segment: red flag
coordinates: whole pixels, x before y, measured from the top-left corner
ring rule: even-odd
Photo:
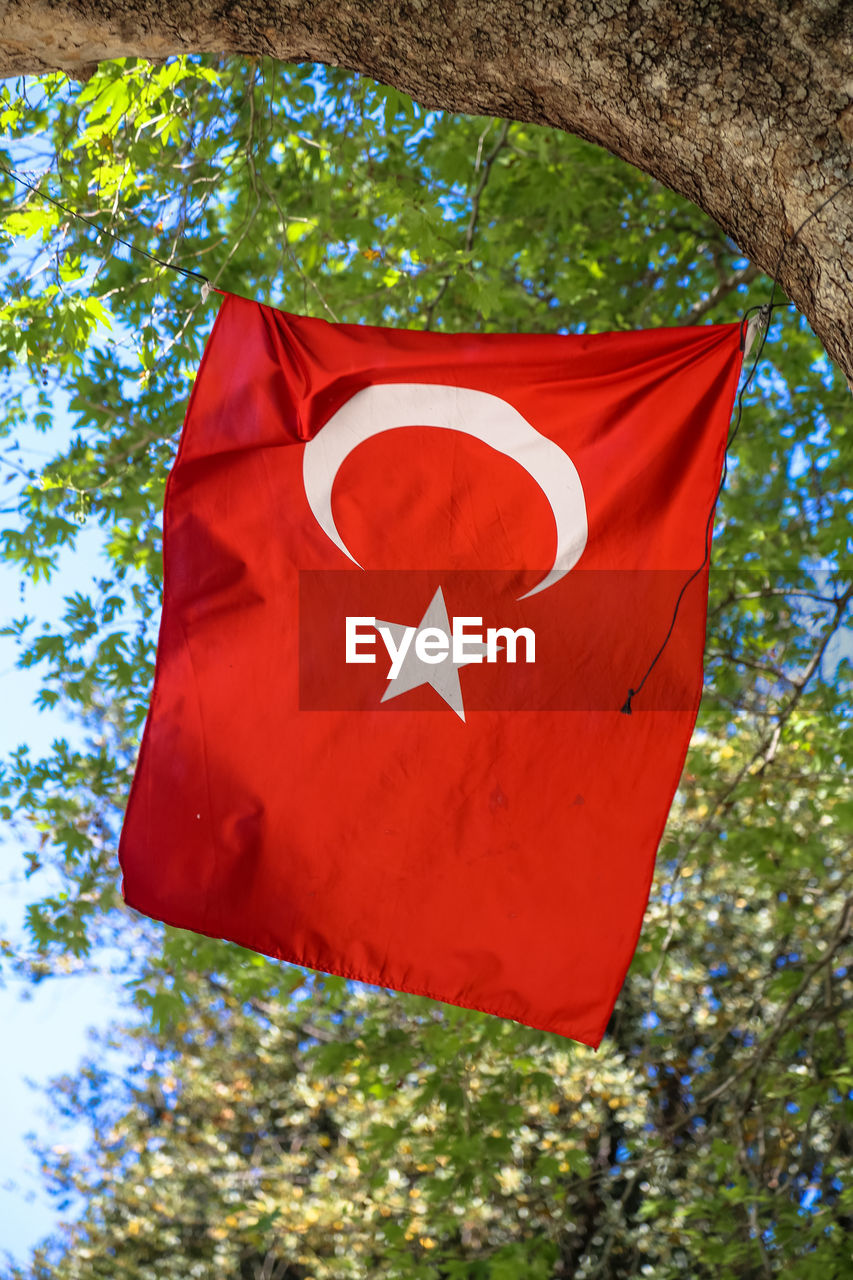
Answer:
[[[656,851],[681,771],[701,694],[708,569],[688,587],[672,637],[628,716],[619,710],[661,644],[683,581],[701,563],[741,361],[738,324],[584,336],[449,335],[336,324],[291,315],[226,295],[202,360],[165,501],[165,588],[154,691],[119,848],[126,902],[152,917],[316,969],[501,1015],[598,1045],[637,943]]]

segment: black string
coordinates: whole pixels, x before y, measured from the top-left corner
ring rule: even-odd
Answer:
[[[769,302],[751,307],[744,313],[741,322],[741,350],[743,350],[750,314],[758,313],[762,328],[761,340],[750,370],[737,395],[735,421],[726,443],[721,478],[709,512],[705,530],[704,554],[701,563],[684,582],[677,598],[668,630],[663,641],[637,686],[630,688],[621,710],[623,714],[632,714],[632,699],[639,694],[664,651],[674,631],[681,603],[688,588],[709,562],[714,514],[728,476],[728,453],[738,433],[742,418],[744,394],[752,381],[767,340],[773,309],[796,305],[789,302],[775,302],[774,298],[785,256],[809,222],[819,215],[828,204],[853,185],[853,176],[809,214],[782,247],[773,278]]]
[[[625,714],[632,714],[632,701],[640,692],[663,653],[674,631],[682,599],[690,585],[702,572],[709,560],[714,513],[727,478],[728,470],[728,451],[737,435],[742,419],[743,397],[754,375],[767,338],[771,313],[771,304],[751,308],[744,314],[741,324],[741,345],[743,349],[746,327],[751,312],[767,312],[760,344],[751,368],[737,395],[735,422],[726,443],[721,478],[708,515],[705,531],[703,560],[683,584],[676,601],[667,633],[638,685],[629,689],[626,700],[620,710]],[[778,303],[774,306],[784,306],[791,305]]]
[[[189,278],[194,278],[209,286],[209,279],[201,273],[185,268],[164,260],[106,229],[88,217],[77,212],[0,163],[0,171],[64,212],[71,217],[85,223],[97,231],[99,235],[106,236],[126,247],[133,253],[141,255],[163,267]]]
[[[786,253],[797,240],[804,228],[841,194],[853,185],[853,176],[847,180],[829,196],[825,198],[817,208],[809,214],[797,228],[789,240],[784,243],[778,260],[772,283],[771,293],[769,305],[771,309],[775,305],[773,301],[782,266]]]

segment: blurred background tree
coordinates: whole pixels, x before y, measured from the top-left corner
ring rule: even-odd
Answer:
[[[2,815],[31,852],[27,946],[4,945],[5,969],[35,979],[119,951],[145,1022],[113,1034],[138,1065],[116,1078],[94,1059],[54,1091],[60,1110],[91,1122],[91,1153],[44,1150],[45,1173],[60,1198],[82,1191],[86,1208],[14,1276],[231,1276],[255,1280],[332,1280],[343,1276],[438,1277],[849,1277],[853,1223],[850,935],[849,638],[849,393],[802,318],[778,311],[747,404],[717,521],[704,705],[664,841],[639,950],[600,1051],[496,1019],[326,978],[134,917],[118,896],[116,840],[151,686],[161,586],[161,504],[191,382],[217,305],[192,281],[136,256],[3,177],[5,301],[0,314],[1,433],[6,489],[2,555],[26,580],[47,577],[83,529],[101,532],[99,575],[46,628],[9,616],[23,664],[41,672],[40,703],[75,719],[81,735],[39,759],[22,744],[0,772]],[[134,245],[235,292],[325,319],[459,331],[575,332],[735,319],[770,286],[708,217],[647,176],[575,137],[541,127],[422,110],[403,94],[341,70],[206,58],[104,63],[83,87],[55,74],[2,88],[3,164]],[[56,451],[47,464],[21,444],[33,424]]]

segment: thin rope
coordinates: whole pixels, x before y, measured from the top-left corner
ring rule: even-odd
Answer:
[[[126,247],[133,253],[139,254],[165,268],[187,277],[199,280],[203,285],[210,286],[208,278],[201,273],[169,262],[143,249],[100,225],[90,218],[72,209],[1,163],[0,171],[25,187],[43,199],[61,210],[69,216],[90,226],[100,235],[105,236]]]
[[[758,349],[748,374],[737,395],[735,421],[726,443],[721,477],[706,522],[703,560],[683,584],[676,600],[668,630],[661,644],[637,686],[630,688],[621,710],[623,714],[632,714],[632,700],[639,694],[665,650],[674,630],[682,600],[688,588],[702,572],[710,560],[714,514],[728,476],[728,453],[740,429],[743,410],[743,398],[754,376],[768,337],[773,310],[796,305],[789,302],[775,302],[774,298],[785,256],[806,226],[821,213],[823,209],[853,184],[852,176],[807,216],[783,246],[774,272],[769,302],[751,307],[743,314],[740,330],[741,350],[744,349],[750,314],[756,313],[762,330]]]

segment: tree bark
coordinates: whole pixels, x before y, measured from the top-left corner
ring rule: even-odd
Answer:
[[[797,304],[853,387],[853,186],[843,187],[853,176],[853,10],[850,0],[490,0],[225,0],[6,0],[0,15],[0,76],[56,70],[84,78],[101,59],[136,55],[160,61],[174,54],[203,51],[315,61],[357,70],[403,90],[427,107],[506,117],[560,127],[599,144],[680,192],[710,215],[753,262],[772,274],[781,260],[781,287]],[[799,225],[830,199],[796,236]]]

